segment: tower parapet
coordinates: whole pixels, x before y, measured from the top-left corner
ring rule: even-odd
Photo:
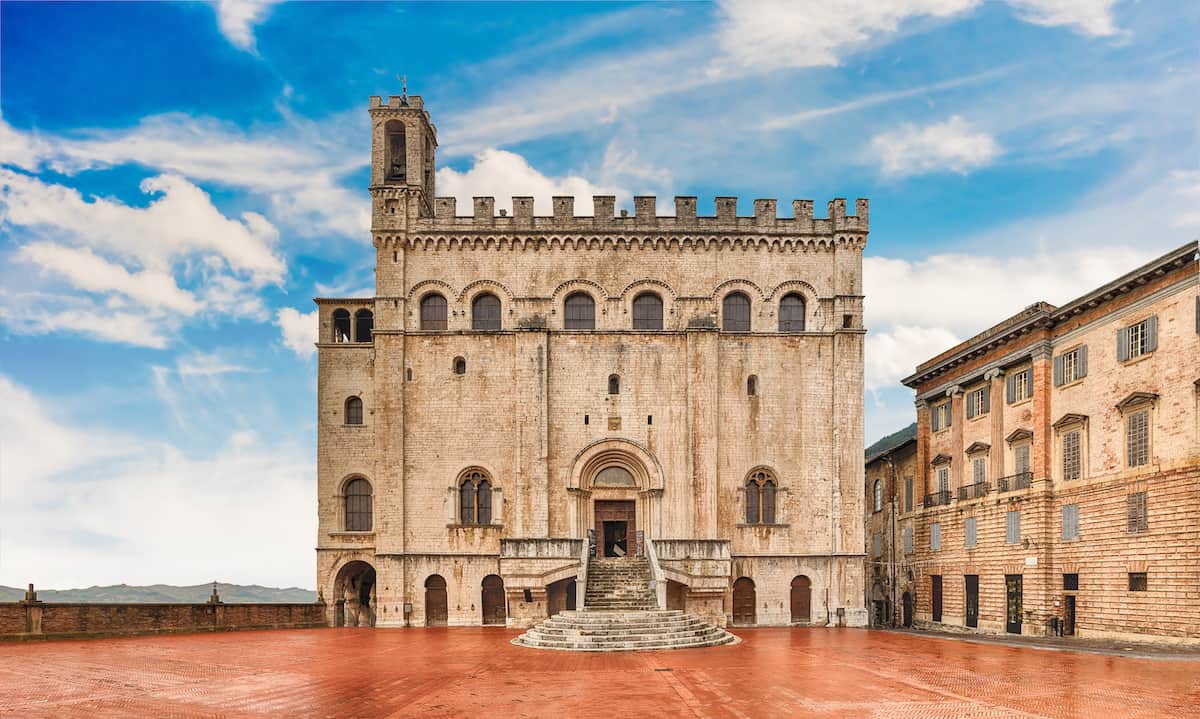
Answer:
[[[458,216],[456,199],[452,197],[435,198],[432,217],[420,217],[408,225],[411,232],[459,231],[506,232],[525,230],[552,232],[588,231],[621,232],[725,232],[773,235],[830,235],[839,233],[865,235],[869,232],[869,200],[860,197],[855,203],[855,214],[847,214],[847,202],[843,197],[828,201],[826,218],[814,218],[814,201],[801,199],[792,201],[792,217],[778,217],[778,200],[770,198],[755,199],[753,216],[737,215],[738,197],[716,197],[714,216],[697,216],[695,195],[674,197],[675,215],[657,215],[657,198],[653,196],[634,197],[634,214],[616,213],[614,196],[593,195],[594,214],[589,216],[574,215],[575,197],[555,196],[552,202],[552,214],[548,216],[534,215],[534,198],[526,196],[513,197],[513,211],[510,216],[502,210],[497,215],[494,197],[473,197],[473,215]]]

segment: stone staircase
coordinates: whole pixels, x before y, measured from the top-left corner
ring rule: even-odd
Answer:
[[[617,651],[689,648],[715,646],[736,641],[735,637],[724,630],[677,610],[661,610],[657,608],[655,595],[650,586],[651,574],[648,560],[642,558],[597,559],[589,563],[584,611],[562,611],[514,640],[513,644],[536,648],[581,651]]]

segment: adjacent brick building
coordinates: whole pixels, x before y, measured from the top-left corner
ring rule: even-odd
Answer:
[[[1183,641],[1200,640],[1200,298],[1197,246],[1193,241],[1059,308],[1040,302],[921,365],[903,382],[917,392],[919,504],[901,514],[902,533],[912,532],[917,622],[984,632],[1043,634],[1058,629],[1081,636],[1121,639],[1154,637]]]
[[[911,626],[913,619],[914,569],[909,560],[911,556],[911,537],[901,526],[900,515],[911,510],[918,498],[915,425],[909,431],[903,430],[889,441],[885,440],[866,451],[864,500],[866,567],[866,605],[872,626]]]
[[[775,200],[755,199],[753,216],[739,217],[736,197],[717,197],[714,216],[698,216],[696,197],[675,197],[673,216],[658,216],[655,197],[636,197],[631,216],[609,196],[593,197],[594,216],[576,216],[573,197],[554,197],[551,216],[535,216],[532,197],[514,197],[511,216],[484,196],[462,217],[453,198],[434,198],[436,130],[419,97],[372,98],[372,234],[376,266],[374,298],[319,298],[317,582],[329,599],[331,622],[387,626],[498,623],[524,627],[574,603],[591,536],[600,555],[651,554],[665,581],[666,603],[719,623],[863,623],[863,347],[861,257],[868,230],[868,204],[859,199],[851,216],[843,199],[828,203],[828,218],[814,218],[812,201],[796,200],[788,217],[779,218]]]

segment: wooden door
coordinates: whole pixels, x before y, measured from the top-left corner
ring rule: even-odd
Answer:
[[[931,598],[932,622],[942,622],[942,577],[934,574],[931,578]]]
[[[796,577],[792,580],[790,597],[791,613],[791,621],[795,623],[809,623],[811,619],[811,580],[807,577],[802,575]]]
[[[965,592],[966,600],[965,604],[966,616],[966,627],[978,628],[979,594],[979,586],[978,575],[965,575]]]
[[[1076,609],[1076,595],[1064,595],[1064,602],[1063,633],[1066,636],[1073,636],[1075,633]]]
[[[502,579],[496,575],[489,575],[482,581],[482,601],[483,625],[504,625],[506,621],[506,607],[504,587]]]
[[[1023,575],[1006,575],[1006,629],[1008,633],[1020,634],[1022,630],[1023,590]]]
[[[426,626],[443,626],[447,625],[448,609],[446,582],[441,576],[436,574],[430,576],[425,583],[425,604]]]
[[[754,581],[743,576],[734,583],[733,592],[733,624],[744,626],[756,624],[756,597]]]
[[[632,500],[596,500],[594,507],[596,534],[600,543],[597,549],[597,556],[619,556],[610,551],[612,534],[620,525],[614,523],[624,522],[623,537],[623,556],[633,556],[636,552],[636,502]]]
[[[903,616],[902,618],[904,627],[912,627],[913,605],[913,599],[911,593],[905,592],[902,597],[903,607]]]

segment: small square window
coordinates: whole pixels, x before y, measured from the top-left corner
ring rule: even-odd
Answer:
[[[1067,574],[1063,574],[1063,589],[1066,591],[1077,591],[1079,587],[1079,577],[1077,573],[1071,573]]]
[[[1147,579],[1147,573],[1143,572],[1130,572],[1128,575],[1128,587],[1129,591],[1138,591],[1143,592],[1147,591],[1148,584]]]

